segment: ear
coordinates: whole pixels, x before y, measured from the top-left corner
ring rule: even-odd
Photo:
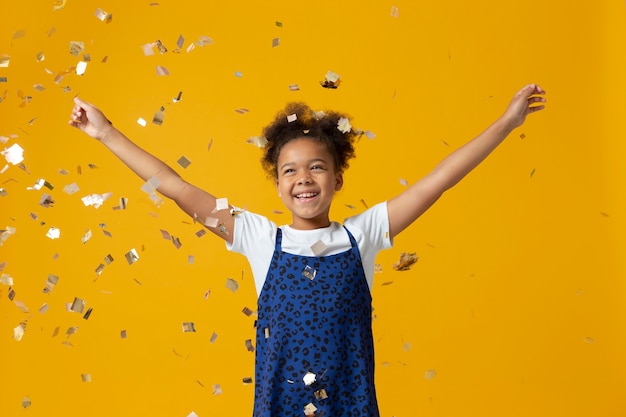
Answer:
[[[336,176],[335,191],[339,191],[342,189],[343,183],[343,174],[341,173],[337,173]]]

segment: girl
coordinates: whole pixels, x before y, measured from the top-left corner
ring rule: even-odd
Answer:
[[[267,142],[262,160],[263,167],[275,181],[279,196],[292,215],[292,224],[279,227],[265,217],[229,206],[225,209],[216,197],[185,181],[166,164],[137,146],[116,129],[96,107],[76,97],[69,123],[102,143],[144,180],[156,178],[159,192],[177,203],[187,214],[203,222],[210,231],[225,240],[227,249],[244,254],[251,264],[258,296],[258,318],[256,328],[256,355],[254,417],[298,416],[355,417],[379,417],[374,381],[374,354],[371,317],[371,289],[376,255],[382,249],[391,247],[394,238],[430,207],[444,192],[458,182],[484,159],[517,127],[523,124],[527,115],[543,109],[545,90],[532,83],[516,93],[503,115],[478,136],[445,158],[432,172],[399,195],[345,220],[343,225],[330,220],[329,213],[334,193],[342,188],[344,171],[354,153],[353,143],[356,136],[344,114],[316,112],[299,103],[288,105],[263,132]]]

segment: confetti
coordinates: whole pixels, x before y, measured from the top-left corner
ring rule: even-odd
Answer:
[[[17,326],[13,329],[13,336],[14,340],[19,341],[21,341],[24,335],[26,327],[26,322],[22,322]]]
[[[20,163],[24,160],[23,155],[24,150],[16,143],[7,149],[7,148],[0,152],[5,158],[7,162],[13,165],[16,165]]]
[[[219,384],[215,384],[213,388],[213,395],[221,395],[223,392],[220,385]]]
[[[591,344],[595,343],[595,339],[594,339],[590,337],[586,337],[583,339],[585,343]]]
[[[317,408],[314,404],[310,403],[308,403],[304,408],[304,413],[306,417],[314,417],[317,410]]]
[[[535,172],[535,168],[533,168],[530,173],[530,177],[532,178],[534,176]]]
[[[316,375],[314,373],[308,372],[304,375],[303,380],[304,384],[307,386],[309,386],[314,383],[316,379]]]
[[[8,68],[10,63],[10,56],[6,55],[0,55],[0,68]]]
[[[79,56],[84,50],[84,42],[80,41],[70,41],[70,54],[74,56]]]
[[[83,61],[80,61],[77,65],[75,70],[77,75],[82,76],[86,71],[87,66],[87,62]]]
[[[59,229],[55,227],[51,227],[46,234],[46,238],[47,237],[54,240],[60,238],[60,231]]]
[[[8,238],[16,233],[16,228],[10,226],[6,226],[5,230],[0,230],[0,246],[4,245],[3,244]]]
[[[254,352],[255,350],[255,348],[252,344],[252,343],[251,339],[247,339],[245,342],[245,345],[246,347],[249,352]]]
[[[100,21],[105,22],[108,24],[112,21],[112,14],[102,10],[101,8],[98,8],[95,13],[95,17],[99,19]]]
[[[399,8],[396,6],[392,6],[391,8],[391,12],[390,12],[392,17],[397,18],[399,17]]]
[[[437,374],[435,369],[430,369],[425,372],[424,377],[427,380],[433,380]]]
[[[152,123],[157,125],[160,126],[163,124],[165,114],[164,113],[162,110],[158,110],[160,111],[155,112],[154,117],[153,115]]]
[[[401,178],[400,177],[400,181],[399,179],[401,185],[406,186],[404,187],[408,186],[408,182],[405,179]]]
[[[315,256],[319,256],[327,249],[327,245],[322,241],[320,240],[310,247],[314,255]]]
[[[239,109],[235,109],[235,113],[236,112],[240,114],[245,114],[249,112],[249,110],[245,108],[237,108]]]
[[[348,119],[344,117],[343,117],[338,120],[337,128],[343,133],[347,133],[351,131],[352,127]]]
[[[71,195],[79,191],[80,190],[77,184],[75,183],[74,183],[66,185],[63,189],[63,192],[69,195]]]
[[[129,265],[131,265],[138,261],[139,259],[139,257],[135,248],[134,248],[125,254],[125,257]]]
[[[86,304],[86,301],[82,299],[75,297],[74,300],[70,306],[69,311],[80,313],[82,313]]]
[[[187,158],[185,156],[181,156],[178,160],[177,162],[182,168],[186,169],[191,163],[191,161]]]
[[[184,333],[191,332],[196,332],[195,324],[192,322],[183,322],[182,325],[182,330]]]
[[[306,265],[302,272],[302,275],[310,280],[314,280],[316,276],[317,271],[315,269],[308,265]]]
[[[81,199],[84,205],[87,206],[92,206],[97,209],[103,204],[105,200],[109,198],[112,194],[111,192],[107,192],[109,193],[101,194],[93,194],[86,196]]]
[[[300,89],[298,84],[292,84],[290,85],[289,86],[289,90],[292,91],[299,91]]]
[[[242,311],[243,314],[249,317],[254,313],[254,311],[247,307],[244,307]]]
[[[82,382],[90,382],[92,381],[91,374],[81,374],[81,378]]]
[[[90,316],[93,310],[93,309],[91,306],[85,313],[83,316],[83,319],[88,320]]]
[[[325,76],[325,80],[324,81],[320,81],[321,86],[325,88],[334,89],[336,89],[340,83],[340,76],[332,71],[328,71]]]
[[[520,139],[525,139],[526,137],[527,136],[523,133],[520,134]]]
[[[401,253],[399,261],[393,264],[393,269],[398,271],[402,271],[409,270],[412,265],[417,262],[418,258],[415,252],[411,253],[405,252]]]
[[[38,310],[40,314],[45,314],[47,311],[49,307],[47,303],[44,303]]]
[[[126,339],[127,337],[127,331],[125,330],[121,330],[120,333],[120,338],[122,339]]]
[[[54,201],[51,196],[45,193],[44,193],[40,199],[39,204],[41,206],[47,208],[51,207],[54,203]]]
[[[248,385],[253,383],[253,381],[252,377],[244,377],[242,380],[242,381],[244,385]]]
[[[227,278],[226,283],[226,288],[227,288],[233,292],[233,293],[237,291],[239,287],[239,285],[236,280],[235,280],[231,278]]]
[[[216,206],[214,212],[222,210],[228,209],[229,207],[228,199],[226,198],[218,198],[215,200]]]
[[[153,194],[157,189],[160,184],[160,182],[157,177],[154,176],[149,179],[142,185],[141,190],[148,194]]]
[[[156,68],[156,72],[158,76],[169,76],[170,74],[169,70],[165,67],[161,66],[157,66]]]
[[[14,284],[13,279],[10,275],[6,274],[2,274],[0,277],[0,283],[4,285],[11,286]]]
[[[146,127],[147,123],[146,120],[140,117],[141,118],[138,118],[137,122],[140,126],[145,127]]]
[[[264,148],[267,144],[267,140],[265,137],[259,136],[255,136],[248,138],[245,143],[256,145],[255,146],[259,148]]]
[[[63,9],[65,7],[67,0],[55,0],[53,3],[53,11],[55,11]]]
[[[314,394],[317,400],[321,400],[329,398],[325,389],[321,389],[316,391],[315,390]]]
[[[87,230],[87,232],[83,235],[82,239],[82,243],[84,244],[91,239],[92,235],[92,231],[91,230]]]
[[[272,47],[276,47],[280,45],[280,38],[274,38],[272,41]]]
[[[216,340],[218,336],[216,332],[213,332],[211,337],[210,339],[210,343],[214,343]]]
[[[46,281],[44,289],[41,291],[45,294],[48,294],[52,292],[52,291],[58,283],[59,279],[59,277],[51,274],[50,273]]]
[[[290,114],[292,115],[288,115],[287,118],[288,123],[291,123],[297,120],[297,115],[295,114]]]

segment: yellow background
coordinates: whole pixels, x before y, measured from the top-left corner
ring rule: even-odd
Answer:
[[[253,375],[253,354],[246,350],[245,341],[254,338],[254,318],[241,313],[257,303],[252,277],[245,258],[226,252],[222,241],[205,234],[169,201],[158,208],[140,188],[144,184],[100,145],[67,125],[74,94],[97,104],[127,136],[177,168],[184,177],[232,203],[288,224],[273,186],[260,169],[258,149],[248,143],[288,100],[302,100],[319,109],[332,108],[350,113],[353,126],[376,133],[375,139],[362,138],[332,212],[337,221],[377,202],[392,197],[427,173],[442,157],[477,134],[503,112],[511,96],[526,82],[539,82],[548,92],[549,108],[531,117],[484,163],[395,241],[395,247],[380,254],[374,289],[377,385],[382,416],[626,416],[626,352],[624,144],[626,6],[622,0],[586,2],[454,1],[158,1],[70,1],[54,12],[54,0],[5,2],[0,13],[0,55],[11,57],[9,68],[0,68],[0,137],[25,149],[25,169],[12,165],[1,176],[0,227],[17,229],[0,248],[1,273],[14,279],[15,298],[30,309],[25,313],[8,297],[10,286],[0,285],[0,416],[124,416],[251,415],[253,387],[241,381]],[[69,54],[70,41],[82,41],[91,59],[83,77],[71,72],[82,58]],[[403,251],[417,252],[419,260],[410,271],[396,272],[391,267]],[[78,296],[93,310],[88,320],[65,308]],[[343,79],[337,90],[322,89],[318,83],[330,69]],[[82,196],[112,192],[101,208],[83,206]],[[145,57],[141,46],[161,39],[169,52]],[[186,51],[201,35],[213,38],[213,44]],[[50,295],[42,292],[49,274],[60,278]],[[98,7],[114,16],[108,25],[94,17]],[[162,127],[150,122],[162,105],[166,111]],[[27,322],[23,340],[13,340],[13,328]],[[141,259],[129,266],[124,255],[135,247]],[[95,270],[109,254],[115,259],[98,277]],[[56,201],[50,209],[37,204],[45,192]],[[55,189],[29,190],[40,177]],[[181,240],[181,248],[162,238],[161,229]],[[197,333],[182,333],[182,322],[195,322]],[[49,227],[60,228],[60,239],[46,238]],[[74,182],[81,190],[69,196],[62,188]],[[241,285],[235,293],[225,287],[227,277]],[[183,155],[192,162],[185,170],[175,163]],[[129,199],[127,210],[114,210],[122,197]],[[157,76],[156,66],[167,67],[170,76]],[[179,35],[184,36],[183,50],[176,52]],[[94,236],[84,244],[81,239],[90,230]],[[65,336],[71,326],[79,327],[75,335]],[[32,403],[25,411],[21,401],[28,397]],[[57,84],[53,78],[70,69]],[[182,90],[182,102],[172,101]]]

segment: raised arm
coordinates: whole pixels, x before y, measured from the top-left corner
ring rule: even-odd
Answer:
[[[223,210],[216,210],[216,197],[185,181],[169,166],[134,143],[112,125],[98,108],[75,97],[70,124],[103,143],[106,147],[143,180],[155,177],[160,183],[157,189],[162,195],[174,201],[180,208],[203,224],[211,231],[232,244],[234,219],[230,211],[231,207]]]
[[[443,160],[426,176],[405,191],[388,202],[388,211],[390,227],[390,236],[393,238],[406,228],[428,209],[443,193],[455,185],[491,153],[515,128],[523,124],[527,115],[543,109],[545,91],[534,83],[524,87],[516,93],[503,115],[478,136],[452,153]]]

